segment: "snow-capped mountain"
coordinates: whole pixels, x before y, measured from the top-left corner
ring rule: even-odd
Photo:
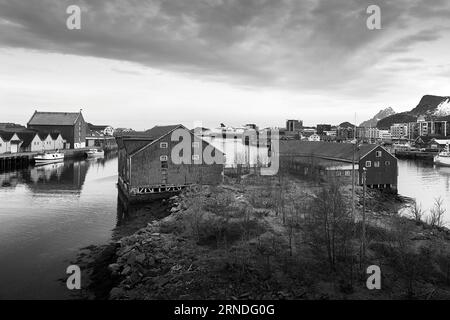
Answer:
[[[381,129],[388,129],[392,124],[396,123],[415,122],[419,116],[423,116],[427,117],[431,116],[437,119],[446,117],[450,117],[450,96],[441,97],[443,96],[424,95],[417,106],[410,111],[400,113],[392,115],[378,121],[377,127]]]
[[[433,113],[434,116],[440,117],[449,116],[450,114],[450,98],[447,98],[447,99],[443,101],[438,105],[436,109]]]

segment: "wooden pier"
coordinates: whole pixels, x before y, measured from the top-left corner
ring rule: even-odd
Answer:
[[[29,164],[33,161],[33,157],[38,153],[36,152],[28,152],[24,153],[0,154],[0,171],[3,172],[8,171],[25,168],[29,166]]]
[[[0,154],[0,172],[10,171],[20,169],[27,168],[29,165],[34,163],[33,157],[40,152],[24,152],[22,153],[10,153]],[[59,152],[64,153],[64,159],[79,159],[85,157],[85,152],[91,148],[82,148],[80,149],[73,149],[59,150]]]

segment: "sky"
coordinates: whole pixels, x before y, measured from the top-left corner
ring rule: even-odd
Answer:
[[[87,122],[144,130],[156,125],[181,123],[189,127],[200,124],[206,127],[215,127],[222,123],[233,126],[256,122],[260,127],[285,125],[286,119],[302,119],[307,126],[322,123],[361,122],[370,118],[381,109],[391,107],[398,112],[413,109],[424,94],[450,96],[450,0],[152,0],[148,1],[116,0],[107,1],[97,0],[0,0],[0,122],[26,123],[34,111],[82,111]],[[69,16],[65,11],[70,4],[81,7],[81,29],[69,30],[65,24]],[[371,14],[366,12],[369,5],[378,5],[381,10],[381,30],[368,30],[366,23]]]

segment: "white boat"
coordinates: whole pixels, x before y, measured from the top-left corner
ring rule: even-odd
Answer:
[[[449,144],[447,144],[444,150],[434,157],[434,163],[438,165],[446,166],[450,166],[450,153]]]
[[[103,157],[104,155],[104,151],[101,149],[90,149],[86,152],[86,156],[89,158],[99,157]]]
[[[48,152],[40,153],[33,157],[36,164],[42,164],[49,163],[60,162],[64,161],[64,154],[57,151],[55,152]]]

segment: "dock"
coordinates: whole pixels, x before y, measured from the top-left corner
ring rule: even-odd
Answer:
[[[33,157],[41,152],[24,152],[20,153],[10,153],[0,154],[0,172],[2,172],[20,169],[26,168],[34,162]],[[71,149],[59,150],[59,152],[64,153],[64,159],[79,159],[84,157],[86,151],[91,148],[81,148],[79,149]],[[51,150],[47,152],[52,152]]]
[[[410,159],[429,160],[433,160],[434,156],[438,155],[438,151],[430,151],[410,150],[395,150],[395,155],[397,158],[406,159]]]

